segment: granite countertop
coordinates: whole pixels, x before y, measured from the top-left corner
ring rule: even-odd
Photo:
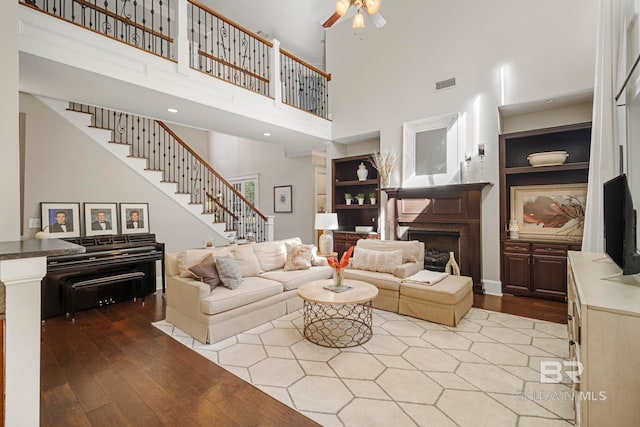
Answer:
[[[34,240],[16,241],[10,241],[0,242],[0,261],[7,260],[47,256],[54,256],[81,253],[85,252],[85,247],[62,240],[58,239],[32,239]]]
[[[58,239],[32,239],[34,240],[0,242],[0,261],[13,260],[27,258],[73,254],[85,252],[86,247]],[[0,319],[4,319],[5,307],[5,286],[0,281]]]

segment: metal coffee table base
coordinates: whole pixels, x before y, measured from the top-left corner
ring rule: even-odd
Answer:
[[[354,304],[341,304],[335,305],[318,303],[310,301],[303,301],[304,336],[309,341],[322,346],[336,348],[354,347],[365,343],[370,340],[372,333],[372,311],[371,302]]]

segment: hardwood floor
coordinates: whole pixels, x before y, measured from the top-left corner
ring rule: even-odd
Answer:
[[[158,293],[147,297],[144,308],[140,302],[123,302],[102,308],[78,311],[75,324],[63,317],[48,319],[42,327],[41,364],[41,426],[253,426],[258,425],[317,426],[318,424],[276,400],[184,346],[154,327],[149,322],[164,319],[164,298]]]
[[[144,307],[139,301],[123,302],[105,307],[77,312],[75,324],[63,317],[47,319],[42,327],[41,382],[41,426],[47,426],[233,426],[280,425],[295,426],[318,426],[315,422],[274,399],[174,340],[154,327],[149,323],[164,318],[164,299],[160,292],[147,297]],[[566,323],[566,303],[511,296],[500,297],[475,295],[474,306],[482,308],[562,323]]]
[[[490,295],[474,295],[474,307],[532,318],[558,323],[567,323],[567,303],[563,302],[511,295],[504,295],[501,297]]]

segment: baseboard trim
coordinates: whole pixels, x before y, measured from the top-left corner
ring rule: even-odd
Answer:
[[[502,285],[500,281],[489,280],[485,279],[483,282],[484,286],[485,294],[498,296],[502,296],[503,295],[502,290]]]

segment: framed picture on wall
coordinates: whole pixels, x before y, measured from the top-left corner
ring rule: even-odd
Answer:
[[[520,238],[567,240],[578,240],[582,239],[586,203],[587,189],[587,183],[578,184],[537,185],[527,186],[511,186],[511,220],[517,220]]]
[[[122,234],[128,234],[149,233],[149,216],[148,203],[120,203],[120,217],[122,224]]]
[[[41,202],[41,219],[42,231],[50,233],[52,238],[56,238],[79,237],[81,228],[80,207],[80,203],[74,202],[70,203],[60,202]]]
[[[118,234],[118,218],[117,203],[84,203],[84,220],[85,236],[107,235]]]
[[[287,185],[285,186],[280,186],[274,187],[274,213],[292,213],[292,185]]]

